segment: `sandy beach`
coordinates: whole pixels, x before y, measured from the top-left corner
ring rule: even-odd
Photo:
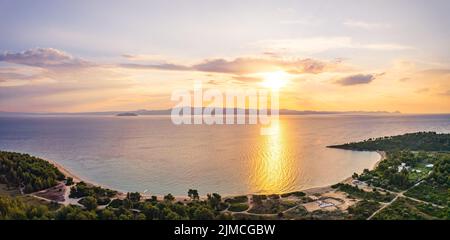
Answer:
[[[308,194],[314,195],[315,194],[320,194],[331,191],[332,190],[331,186],[335,184],[331,184],[331,185],[316,187],[310,188],[302,191]],[[375,151],[380,155],[380,159],[376,162],[374,164],[370,170],[372,170],[376,168],[380,162],[386,159],[386,153],[383,151]],[[339,182],[342,183],[352,183],[350,182],[354,179],[351,176]]]
[[[379,164],[379,163],[387,158],[387,156],[386,152],[382,151],[375,151],[381,156],[380,160],[377,161],[374,165],[371,170],[375,169]]]
[[[63,167],[62,165],[52,160],[44,159],[54,165],[55,167],[67,177],[72,177],[75,183],[83,181],[88,184],[96,186],[100,186],[106,188],[110,188],[90,181],[85,181],[72,172]],[[321,194],[328,192],[332,190],[331,186],[335,184],[331,184],[329,185],[316,187],[300,190],[310,195]],[[370,170],[375,169],[381,161],[386,160],[386,153],[383,151],[375,151],[380,155],[380,159],[374,164]],[[188,196],[182,196],[176,195],[178,196],[174,196],[175,200],[182,202],[190,199]],[[230,195],[226,195],[222,197],[229,198],[237,196],[248,195],[254,195],[252,194],[243,194],[239,195],[234,194]],[[339,182],[342,183],[347,183],[351,182],[352,178],[353,177],[349,177]],[[122,192],[118,191],[119,198],[122,198],[126,197],[126,192]],[[144,198],[149,198],[153,195],[149,194],[141,193]],[[165,195],[156,195],[158,199],[163,199]],[[207,198],[206,194],[199,197],[203,200]]]
[[[54,161],[49,159],[44,159],[53,165],[62,173],[67,177],[65,178],[69,177],[73,178],[74,183],[75,182],[79,182],[84,181],[81,178],[74,174],[70,171],[65,168],[60,164]]]

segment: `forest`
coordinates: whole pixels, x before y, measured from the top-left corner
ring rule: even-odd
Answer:
[[[25,154],[0,151],[0,183],[9,185],[7,186],[22,188],[24,193],[30,193],[49,188],[56,185],[57,181],[61,181],[65,179],[65,177],[57,168],[47,161]]]
[[[372,138],[359,142],[345,143],[347,144],[327,146],[331,148],[336,148],[352,150],[369,151],[398,151],[402,150],[411,151],[450,151],[450,134],[441,134],[434,132],[418,132],[414,133],[408,133],[403,135],[395,136],[389,136],[372,139]]]

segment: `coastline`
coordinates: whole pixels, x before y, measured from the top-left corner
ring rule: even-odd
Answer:
[[[369,170],[372,170],[378,167],[379,163],[386,159],[387,157],[387,155],[385,151],[377,151],[379,150],[375,151],[382,157],[371,167],[373,168]]]
[[[46,161],[50,163],[57,168],[60,172],[64,174],[66,178],[69,177],[71,177],[75,183],[83,181],[81,178],[76,175],[71,171],[68,170],[60,164],[55,161],[48,159],[43,159]]]
[[[75,183],[81,182],[85,182],[85,183],[90,185],[103,187],[112,189],[112,188],[90,181],[86,181],[81,178],[60,164],[55,161],[48,159],[44,159],[53,165],[62,173],[67,177],[72,177]],[[331,186],[335,184],[330,184],[328,185],[315,187],[311,187],[300,191],[304,192],[309,195],[322,194],[328,192],[332,190]],[[386,152],[382,151],[375,151],[380,155],[380,159],[376,162],[374,164],[370,170],[375,169],[379,164],[381,162],[386,159]],[[245,195],[247,196],[252,195],[258,195],[256,194],[249,193],[243,194],[238,195],[234,194],[224,195],[223,198],[228,198]],[[188,198],[187,194],[186,196],[174,195],[175,201],[186,201]],[[352,178],[351,176],[336,183],[347,183],[351,182]],[[118,196],[122,197],[126,196],[126,192],[121,191],[114,189],[118,192]],[[149,198],[152,196],[144,193],[140,194],[145,198]],[[163,199],[165,195],[156,195],[158,199]],[[202,195],[199,197],[203,200],[207,198],[206,195]]]
[[[331,186],[335,184],[330,184],[330,185],[315,187],[310,188],[303,190],[302,191],[308,194],[313,194],[311,195],[317,194],[321,194],[329,191],[332,190]],[[374,164],[369,170],[372,170],[376,168],[379,164],[381,162],[386,159],[386,152],[382,151],[375,151],[380,155],[380,159],[376,162]],[[351,182],[353,178],[350,176],[341,181],[337,182],[338,183],[349,183]]]

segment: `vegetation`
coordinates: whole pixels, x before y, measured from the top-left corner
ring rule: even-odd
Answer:
[[[88,197],[83,198],[78,202],[83,205],[84,205],[86,209],[90,211],[91,210],[95,210],[97,208],[98,204],[97,205],[97,200],[96,198],[92,196],[88,196]]]
[[[263,200],[266,200],[267,198],[267,196],[265,195],[252,195],[252,201],[256,204],[262,204]]]
[[[228,210],[234,212],[241,212],[247,210],[249,207],[249,205],[245,203],[233,203],[229,206]]]
[[[282,201],[278,199],[268,199],[264,200],[258,200],[253,202],[253,207],[247,211],[251,213],[262,214],[277,214],[295,206],[296,206],[296,203],[292,201]]]
[[[315,212],[309,213],[305,219],[312,220],[343,220],[347,218],[348,217],[346,213],[342,211],[338,210],[331,211],[323,210],[316,210]]]
[[[437,184],[431,183],[430,184],[427,180],[407,191],[404,195],[410,197],[414,198],[439,205],[444,206],[450,203],[450,191],[448,187],[444,187]]]
[[[418,185],[408,190],[404,195],[443,206],[449,206],[450,202],[450,154],[448,153],[437,154],[437,160],[433,162],[435,163],[432,171],[430,175],[422,182]]]
[[[406,198],[398,198],[395,202],[375,215],[373,219],[380,220],[420,220],[441,219],[445,219],[450,220],[450,217],[446,208],[442,208],[434,207],[429,204],[420,203]]]
[[[188,192],[188,197],[192,199],[193,200],[199,200],[199,194],[197,190],[193,189],[189,189]]]
[[[62,206],[50,207],[45,204],[30,204],[18,197],[13,198],[6,196],[0,196],[0,219],[14,219],[18,220],[37,219],[48,220],[46,219],[67,220],[154,220],[158,219],[165,220],[176,220],[185,219],[202,220],[225,219],[232,219],[230,215],[213,210],[208,202],[204,201],[197,201],[186,204],[169,202],[141,202],[133,202],[129,199],[120,200],[116,199],[112,201],[110,205],[104,209],[98,209],[94,197],[88,196],[81,199],[80,202],[85,208],[71,205],[66,207]]]
[[[207,201],[206,201],[210,207],[216,211],[221,211],[226,209],[227,207],[227,203],[226,205],[223,201],[222,203],[222,198],[220,194],[216,193],[211,193],[213,194],[207,194]]]
[[[95,209],[99,205],[106,205],[110,203],[112,197],[116,197],[117,191],[107,189],[97,186],[90,185],[83,182],[78,182],[75,186],[71,187],[69,198],[81,198],[78,202],[87,208],[85,209],[91,210]],[[134,196],[135,193],[128,193]]]
[[[346,144],[332,147],[356,150],[377,150],[386,151],[386,159],[378,164],[377,168],[371,171],[366,169],[362,174],[354,174],[353,178],[363,182],[364,188],[342,183],[331,186],[347,194],[351,198],[360,199],[346,210],[314,210],[310,212],[300,204],[315,201],[312,197],[300,191],[282,194],[260,195],[253,195],[251,199],[252,207],[248,205],[249,198],[244,195],[224,199],[217,193],[208,194],[206,199],[200,200],[198,191],[190,188],[187,193],[191,201],[178,202],[172,194],[165,195],[163,201],[159,201],[155,195],[146,200],[137,192],[127,193],[126,197],[119,199],[116,191],[81,182],[74,185],[72,177],[65,179],[63,174],[51,164],[41,159],[18,153],[0,152],[0,219],[110,220],[179,220],[186,219],[201,220],[224,219],[366,219],[379,209],[382,202],[390,204],[375,215],[373,219],[450,219],[449,204],[450,190],[450,163],[449,142],[450,134],[440,134],[423,132],[368,140],[363,142]],[[21,196],[20,190],[29,193],[56,186],[58,182],[71,186],[70,198],[79,198],[80,206],[62,206],[54,202],[43,202],[32,195]],[[394,196],[400,196],[393,202]],[[295,197],[295,202],[288,197]],[[227,213],[226,209],[234,213]],[[396,192],[401,192],[405,197]]]
[[[67,177],[66,182],[66,186],[70,186],[74,184],[73,179],[72,177]]]
[[[128,199],[132,202],[139,202],[141,199],[141,194],[138,192],[130,192],[132,193],[127,193],[127,199]]]
[[[425,167],[441,162],[449,162],[449,153],[437,153],[417,152],[401,151],[399,152],[387,152],[387,159],[379,163],[376,169],[372,171],[365,170],[358,178],[358,179],[374,186],[396,191],[406,190],[418,182],[428,177],[429,173],[434,168],[430,167]],[[441,178],[440,183],[446,182],[446,177],[441,177],[445,175],[449,166],[447,165],[442,168],[447,168],[447,170],[443,170],[437,169],[436,174],[432,173],[433,176],[437,174],[437,177]]]
[[[389,202],[393,200],[395,196],[394,195],[387,192],[386,193],[382,193],[378,191],[374,191],[370,192],[362,190],[355,186],[350,185],[348,184],[339,183],[334,185],[333,184],[332,188],[335,188],[348,194],[351,198],[355,198],[367,200],[371,200],[379,202]]]
[[[250,214],[252,215],[245,213],[234,213],[233,215],[233,219],[238,220],[275,220],[280,219],[279,216],[270,216],[262,215]]]
[[[28,204],[19,197],[13,198],[6,196],[0,196],[0,220],[28,220],[26,219],[35,220],[46,220],[53,219],[54,217],[53,213],[49,211],[49,209],[45,204],[40,204],[36,206]]]
[[[304,207],[300,205],[283,213],[285,219],[290,219],[299,220],[306,219],[309,213],[308,212],[305,207]]]
[[[286,198],[292,196],[299,197],[303,197],[307,195],[303,192],[299,191],[295,191],[295,192],[286,193],[279,195],[283,198]]]
[[[58,169],[48,162],[39,158],[33,157],[27,154],[0,151],[0,183],[15,187],[22,187],[24,192],[27,193],[38,191],[55,186],[58,181],[64,180],[64,176]]]
[[[21,194],[18,188],[7,185],[9,184],[0,183],[0,195],[15,196],[21,195]]]
[[[175,197],[170,193],[166,195],[165,194],[164,199],[166,201],[171,202],[175,200]]]
[[[240,196],[236,196],[231,198],[228,198],[224,201],[227,203],[233,204],[234,203],[244,203],[248,202],[248,197],[244,195]]]
[[[418,132],[416,133],[410,133],[398,136],[384,137],[374,139],[370,139],[360,142],[349,143],[341,145],[334,145],[328,147],[354,150],[359,150],[374,151],[378,150],[383,151],[399,151],[403,150],[412,151],[450,151],[450,134],[438,134],[434,132]]]
[[[355,150],[378,150],[387,151],[387,159],[379,163],[376,169],[372,171],[365,170],[359,177],[356,173],[353,177],[366,182],[371,185],[395,191],[407,190],[420,181],[425,179],[429,184],[417,187],[409,193],[417,196],[425,191],[438,189],[440,191],[444,188],[449,188],[450,155],[448,152],[450,148],[449,144],[450,140],[450,134],[439,134],[432,132],[420,132],[397,136],[372,139],[366,141],[333,146],[331,147]],[[435,190],[429,193],[432,194],[437,192]],[[441,204],[444,199],[440,198]]]
[[[363,200],[348,208],[348,212],[350,215],[350,219],[357,220],[364,220],[371,216],[371,215],[381,207],[381,204],[375,201],[373,201]]]
[[[450,219],[450,213],[448,209],[450,202],[450,134],[439,134],[432,132],[419,132],[397,136],[372,139],[361,142],[332,146],[330,147],[355,150],[377,150],[386,151],[387,157],[384,161],[380,162],[375,170],[370,171],[366,169],[361,175],[354,174],[353,178],[373,186],[394,191],[402,191],[408,197],[439,205],[435,206],[401,197],[377,214],[373,219]],[[377,208],[375,201],[383,201],[379,195],[372,195],[359,191],[355,187],[338,184],[335,187],[356,197],[368,200],[372,200],[375,202],[363,201],[349,208],[349,212],[353,218],[363,219],[372,211]]]
[[[71,191],[69,197],[72,198],[80,198],[90,196],[97,198],[101,198],[108,197],[110,198],[115,196],[118,192],[113,190],[103,188],[97,186],[89,185],[83,182],[80,182],[71,188]]]

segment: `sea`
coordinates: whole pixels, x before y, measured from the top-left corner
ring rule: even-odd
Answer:
[[[279,120],[273,123],[271,134],[261,135],[261,125],[176,125],[172,123],[170,116],[132,116],[64,115],[24,115],[0,117],[0,150],[27,153],[46,159],[53,160],[84,180],[117,190],[129,192],[134,191],[149,194],[160,195],[169,193],[179,196],[187,194],[188,189],[197,189],[201,195],[208,193],[217,193],[225,195],[282,193],[301,190],[333,184],[372,167],[381,158],[377,152],[363,152],[326,148],[331,145],[420,131],[450,132],[450,115],[366,114],[312,114],[280,116]]]

